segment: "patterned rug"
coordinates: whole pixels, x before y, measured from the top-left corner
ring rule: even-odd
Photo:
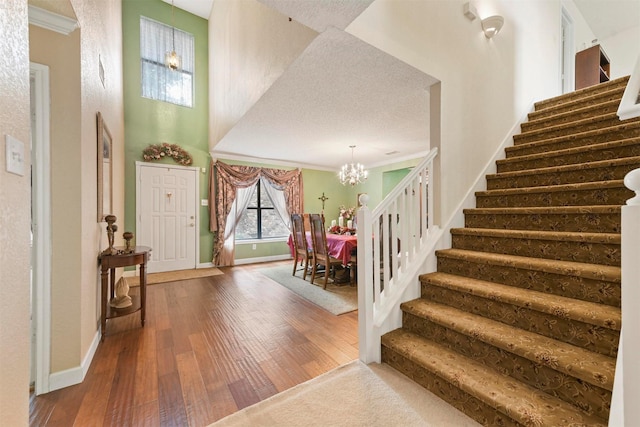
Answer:
[[[357,287],[346,284],[340,285],[328,284],[326,290],[322,289],[322,285],[313,285],[307,279],[306,281],[301,278],[302,272],[296,272],[296,276],[292,276],[292,268],[289,264],[281,266],[266,268],[257,271],[266,276],[300,296],[319,306],[335,315],[338,315],[357,310],[358,305],[357,298]],[[320,279],[316,278],[316,283],[321,283]]]
[[[173,271],[168,272],[152,273],[147,275],[147,285],[191,279],[225,274],[217,268],[204,268],[202,269],[197,269]],[[139,286],[139,276],[127,277],[127,282],[131,287]]]

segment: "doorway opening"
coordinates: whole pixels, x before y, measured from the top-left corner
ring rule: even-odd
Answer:
[[[574,31],[573,20],[566,9],[563,6],[561,13],[561,35],[562,39],[561,48],[561,83],[562,93],[566,93],[574,91],[575,83],[575,62],[574,57],[575,53],[574,40]]]
[[[49,67],[41,64],[30,63],[31,161],[31,276],[30,296],[31,310],[31,382],[37,395],[50,391],[49,381],[50,365],[50,357],[51,263],[50,156],[50,112]]]

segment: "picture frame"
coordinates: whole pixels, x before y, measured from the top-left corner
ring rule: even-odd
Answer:
[[[113,206],[113,139],[101,113],[99,111],[97,114],[97,218],[98,222],[103,222],[106,215],[112,214]]]

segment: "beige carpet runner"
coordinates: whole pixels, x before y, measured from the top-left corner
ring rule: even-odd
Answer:
[[[231,415],[211,425],[210,427],[341,427],[388,427],[392,426],[413,427],[438,427],[447,426],[474,427],[478,424],[433,395],[388,367],[374,364],[367,366],[359,361],[355,361],[283,392]]]
[[[404,326],[382,337],[382,360],[481,423],[490,426],[525,425],[530,426],[607,425],[609,414],[621,322],[620,305],[620,206],[634,194],[623,186],[623,175],[640,166],[640,119],[621,121],[615,115],[628,77],[537,103],[519,135],[514,136],[514,146],[506,149],[506,159],[497,161],[497,173],[487,176],[487,190],[476,193],[476,208],[465,210],[465,228],[452,230],[452,249],[438,251],[438,272],[421,276],[422,297],[402,304]]]

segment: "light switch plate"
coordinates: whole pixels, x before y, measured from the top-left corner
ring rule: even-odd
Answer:
[[[201,206],[208,206],[208,199],[201,199]]]
[[[24,175],[24,143],[13,137],[9,135],[6,135],[6,166],[7,172],[22,176]]]

